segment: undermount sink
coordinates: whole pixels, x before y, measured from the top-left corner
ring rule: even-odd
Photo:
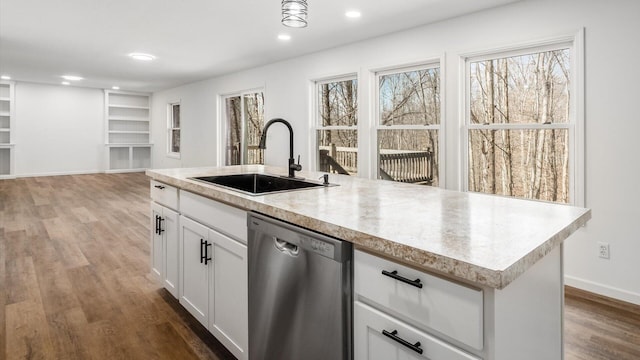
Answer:
[[[193,177],[192,179],[228,188],[251,195],[262,195],[271,193],[313,188],[318,187],[329,186],[321,183],[312,181],[286,177],[255,173],[248,173],[244,174],[240,174],[213,176]]]

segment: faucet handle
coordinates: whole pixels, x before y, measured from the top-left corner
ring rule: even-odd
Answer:
[[[298,160],[297,164],[295,163],[291,164],[290,166],[293,170],[297,171],[301,171],[302,170],[302,166],[300,164],[300,155],[298,155]]]

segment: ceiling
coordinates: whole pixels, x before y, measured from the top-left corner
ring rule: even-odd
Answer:
[[[309,27],[300,29],[287,28],[280,24],[280,0],[62,0],[0,0],[0,73],[10,75],[13,80],[55,84],[61,84],[61,74],[81,75],[84,79],[71,85],[106,89],[116,85],[123,90],[156,91],[341,45],[513,2],[519,0],[309,0]],[[153,62],[139,62],[127,56],[133,52],[151,53],[157,57]],[[349,19],[343,14],[350,9],[358,9],[363,15],[358,19]],[[276,39],[280,33],[288,33],[293,38],[286,42]]]

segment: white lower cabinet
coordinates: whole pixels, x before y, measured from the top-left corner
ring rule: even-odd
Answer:
[[[208,325],[209,307],[209,290],[208,292],[210,271],[207,261],[205,264],[205,251],[210,252],[209,246],[204,246],[209,244],[209,229],[198,223],[183,216],[180,216],[180,295],[179,300],[180,304],[196,318],[201,323],[206,327]]]
[[[408,360],[412,359],[447,360],[478,360],[478,358],[462,351],[401,321],[360,302],[355,302],[354,309],[354,358],[358,360]]]
[[[483,291],[452,282],[361,251],[357,250],[354,253],[354,290],[355,294],[354,313],[354,354],[356,360],[428,359],[433,360],[480,360],[477,356],[470,351],[481,353],[484,346],[483,335]]]
[[[238,359],[247,359],[248,333],[248,291],[247,246],[217,231],[184,216],[180,216],[180,303],[201,323]]]
[[[247,247],[243,244],[213,230],[209,230],[209,238],[212,243],[211,256],[213,261],[210,274],[211,278],[209,285],[209,321],[208,330],[239,359],[247,359],[248,331],[248,278]]]
[[[150,227],[153,232],[151,238],[151,269],[153,274],[174,297],[178,298],[178,245],[179,241],[178,224],[179,217],[178,213],[154,202],[151,202],[151,225]]]

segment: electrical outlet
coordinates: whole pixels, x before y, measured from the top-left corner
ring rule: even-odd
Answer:
[[[599,257],[604,259],[608,259],[610,258],[609,249],[609,244],[604,242],[598,242],[598,253]]]

